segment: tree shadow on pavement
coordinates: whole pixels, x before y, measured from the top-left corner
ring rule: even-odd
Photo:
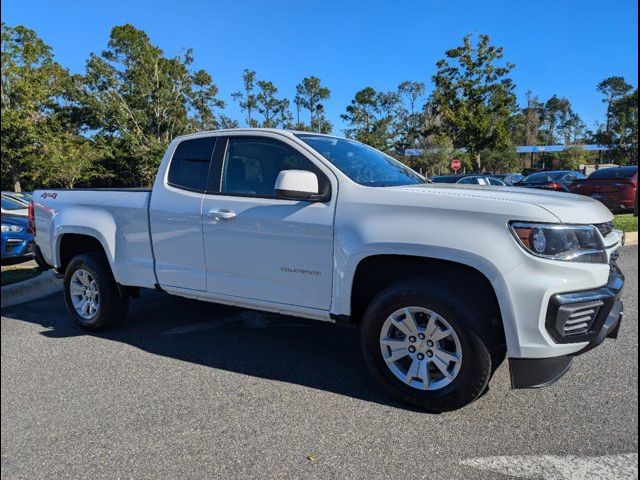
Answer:
[[[369,383],[361,355],[356,327],[284,316],[191,300],[151,291],[144,291],[139,299],[131,301],[129,313],[122,324],[109,331],[97,333],[87,332],[76,325],[66,311],[62,294],[58,293],[30,303],[3,309],[2,316],[18,320],[38,324],[46,328],[41,334],[52,339],[89,335],[131,345],[150,353],[210,367],[257,377],[292,383],[403,409],[409,408],[392,400],[380,393]]]

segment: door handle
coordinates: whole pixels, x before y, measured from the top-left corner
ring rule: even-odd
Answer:
[[[230,211],[225,209],[222,209],[218,210],[209,210],[207,215],[213,218],[224,220],[230,220],[235,218],[236,217],[236,213]]]

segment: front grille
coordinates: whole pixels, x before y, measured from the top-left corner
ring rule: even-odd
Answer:
[[[613,230],[614,226],[613,222],[605,222],[607,223],[597,224],[595,226],[600,232],[603,237],[607,237]]]
[[[589,331],[600,310],[604,303],[599,300],[594,301],[563,305],[558,309],[557,318],[557,326],[563,337],[578,335],[583,335]]]
[[[604,324],[617,302],[624,285],[624,276],[613,260],[606,286],[596,289],[554,294],[550,299],[547,310],[545,324],[547,331],[556,343],[568,343],[587,342],[593,340]]]

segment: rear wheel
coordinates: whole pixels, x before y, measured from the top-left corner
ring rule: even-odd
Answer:
[[[128,308],[129,301],[128,297],[121,297],[106,260],[103,255],[95,252],[74,257],[69,263],[66,270],[64,284],[66,305],[69,312],[78,324],[84,328],[95,331],[109,328],[120,322],[126,315]]]
[[[393,397],[421,409],[434,412],[453,410],[466,405],[480,396],[486,388],[492,373],[492,351],[495,347],[490,339],[492,335],[479,335],[477,331],[491,327],[490,322],[474,315],[473,310],[460,299],[445,291],[424,283],[413,282],[387,288],[371,302],[362,320],[361,329],[361,346],[367,367],[374,381]]]

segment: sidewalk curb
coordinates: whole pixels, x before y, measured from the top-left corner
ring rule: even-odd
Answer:
[[[1,308],[9,307],[40,298],[62,290],[63,284],[62,279],[55,278],[53,270],[48,270],[33,278],[13,284],[1,287]]]
[[[625,245],[637,245],[638,243],[638,232],[626,232],[625,235]]]

